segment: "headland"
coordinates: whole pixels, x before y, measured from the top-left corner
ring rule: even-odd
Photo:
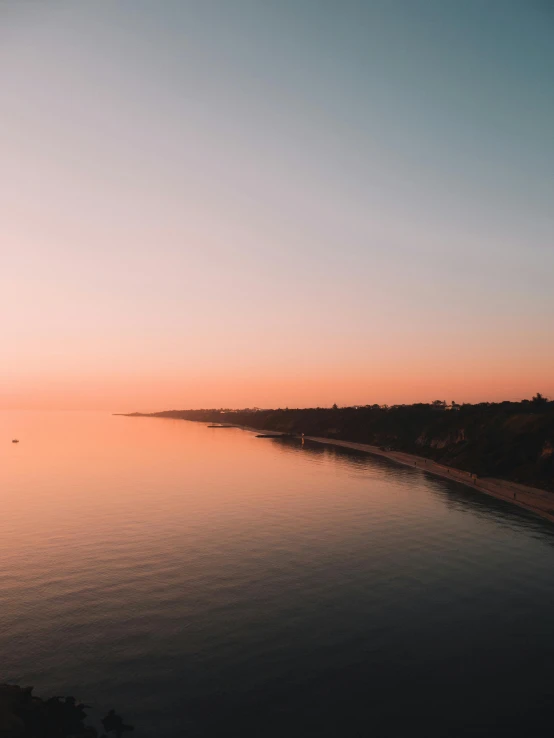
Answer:
[[[133,417],[152,417],[190,420],[219,426],[238,427],[265,436],[286,436],[311,442],[347,448],[388,458],[398,463],[462,483],[476,490],[504,500],[554,521],[554,405],[539,394],[532,399],[516,402],[461,404],[441,402],[388,407],[375,405],[345,407],[260,410],[256,409],[234,410],[225,409],[173,410],[147,414],[133,413]]]

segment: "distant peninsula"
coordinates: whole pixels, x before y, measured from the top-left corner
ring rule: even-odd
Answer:
[[[372,405],[324,408],[284,409],[218,409],[172,410],[147,414],[135,413],[131,415],[187,420],[246,427],[260,431],[266,431],[368,445],[394,452],[403,452],[427,459],[442,465],[483,477],[493,477],[554,492],[554,402],[538,394],[530,400],[472,404],[438,401],[408,405]]]

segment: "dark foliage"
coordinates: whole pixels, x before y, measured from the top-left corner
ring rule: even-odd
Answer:
[[[219,409],[170,411],[155,414],[156,416],[248,426],[257,429],[333,438],[387,447],[420,455],[448,465],[484,476],[503,478],[554,491],[554,403],[538,393],[531,401],[450,405],[438,400],[430,404],[418,404],[389,407],[374,405],[360,407],[223,411]]]
[[[5,738],[97,738],[98,734],[94,727],[86,725],[87,711],[92,706],[77,702],[73,696],[55,696],[45,700],[33,695],[33,687],[23,687],[7,684],[0,684],[0,737]],[[111,709],[102,722],[105,731],[100,738],[106,738],[106,734],[121,738],[125,732],[133,730],[133,726],[125,724],[122,718]]]

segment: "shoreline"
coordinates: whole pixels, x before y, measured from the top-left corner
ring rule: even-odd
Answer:
[[[327,438],[323,437],[304,436],[304,440],[325,445],[341,447],[383,457],[412,468],[461,483],[470,488],[524,509],[544,519],[554,522],[554,495],[544,490],[513,482],[489,477],[477,477],[471,473],[451,467],[444,466],[424,457],[400,451],[387,451],[373,445]],[[289,435],[281,432],[262,430],[246,426],[235,425],[234,427],[258,434],[265,434],[276,437]]]
[[[534,514],[544,519],[554,522],[554,493],[538,488],[492,477],[479,477],[469,472],[440,464],[425,457],[400,451],[386,450],[374,445],[315,436],[304,436],[304,440],[319,444],[345,448],[383,457],[405,466],[458,482],[472,489],[504,501]],[[243,430],[267,437],[289,436],[286,432],[261,429],[243,425],[221,423],[220,426]],[[131,414],[121,413],[127,417],[155,417],[167,419],[160,415],[136,413]],[[207,426],[212,422],[183,418],[173,418],[190,422],[200,422]],[[301,436],[295,435],[290,437],[301,440]]]

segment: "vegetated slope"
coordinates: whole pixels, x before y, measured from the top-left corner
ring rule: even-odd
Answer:
[[[362,407],[223,411],[215,409],[209,410],[169,411],[153,415],[200,421],[246,425],[254,428],[325,437],[376,445],[421,455],[439,462],[483,476],[503,478],[554,491],[554,402],[548,402],[539,395],[531,401],[471,404],[448,406],[444,403],[422,404],[388,407],[375,405]]]

